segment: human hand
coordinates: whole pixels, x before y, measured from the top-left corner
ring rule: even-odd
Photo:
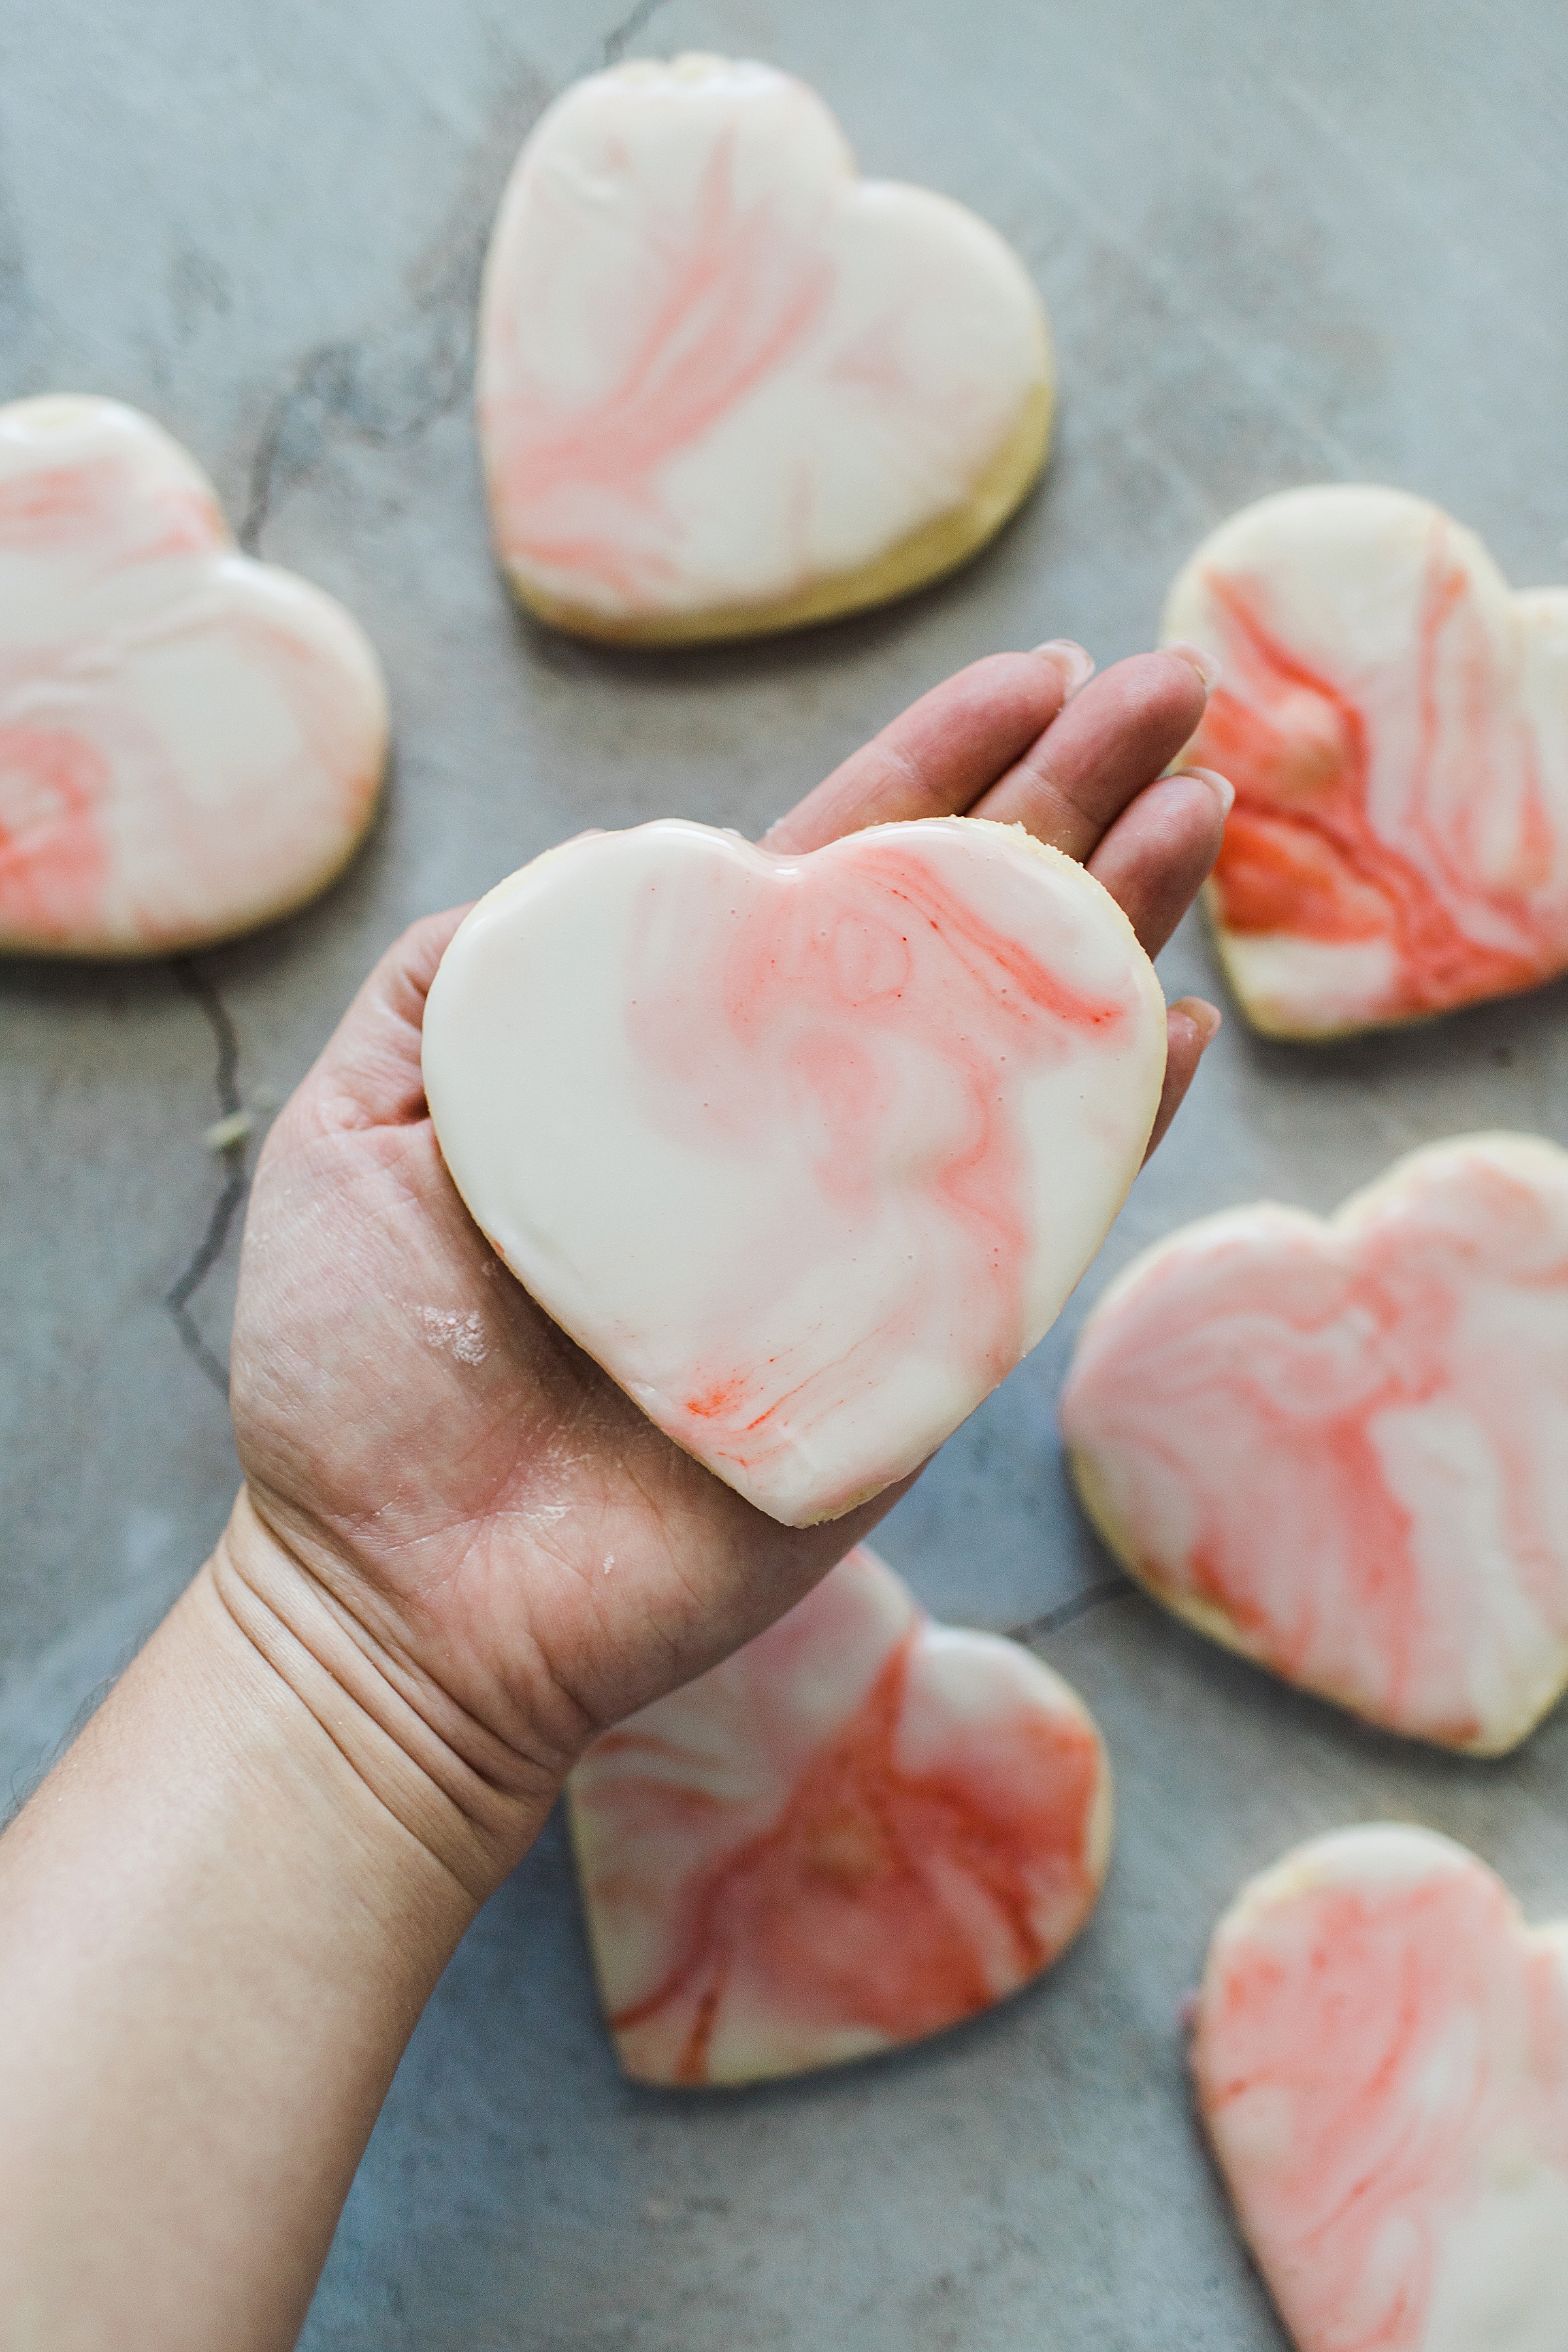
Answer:
[[[891,1507],[901,1486],[825,1527],[786,1528],[758,1512],[664,1437],[511,1278],[469,1219],[443,1165],[424,1100],[419,1054],[425,997],[461,910],[416,924],[381,962],[268,1139],[247,1219],[233,1352],[234,1427],[247,1485],[214,1569],[231,1610],[282,1659],[294,1643],[388,1729],[476,1829],[463,1868],[497,1879],[521,1851],[572,1761],[596,1730],[712,1664],[783,1612]],[[1068,700],[1085,664],[1071,647],[979,661],[922,698],[775,825],[767,845],[799,853],[874,823],[960,813],[1017,823],[1086,864],[1124,908],[1150,954],[1163,946],[1217,854],[1229,788],[1202,774],[1161,775],[1194,730],[1205,699],[1198,660],[1171,650],[1122,663]],[[1174,1113],[1219,1015],[1190,999],[1171,1008],[1169,1063],[1154,1140]]]

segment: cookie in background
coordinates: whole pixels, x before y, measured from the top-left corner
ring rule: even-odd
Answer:
[[[1530,1135],[1480,1134],[1433,1144],[1405,1158],[1326,1220],[1268,1201],[1229,1210],[1179,1229],[1135,1260],[1110,1286],[1085,1322],[1060,1402],[1061,1434],[1081,1501],[1113,1553],[1152,1595],[1212,1639],[1390,1731],[1480,1755],[1499,1755],[1522,1741],[1568,1684],[1568,1152]]]
[[[387,700],[380,666],[363,631],[337,602],[293,573],[240,553],[208,480],[186,453],[146,415],[106,398],[49,394],[0,407],[0,952],[103,957],[163,955],[242,933],[293,909],[328,887],[354,853],[375,812],[387,752]]]
[[[1271,1036],[1320,1039],[1417,1020],[1468,1003],[1531,989],[1568,969],[1568,587],[1512,593],[1479,540],[1426,500],[1388,488],[1327,486],[1268,497],[1231,518],[1203,543],[1172,586],[1162,624],[1164,637],[1193,639],[1219,656],[1225,674],[1187,756],[1223,772],[1237,794],[1206,898],[1225,971],[1249,1021]]]
[[[860,1547],[772,1629],[701,1678],[641,1711],[595,1742],[567,1781],[568,1807],[598,1982],[623,2071],[637,2080],[670,2085],[731,2084],[830,2066],[931,2036],[1008,1996],[1049,1966],[1088,1920],[1106,1872],[1111,1832],[1110,1779],[1103,1746],[1089,1713],[1063,1680],[1016,1642],[931,1623],[891,1570]]]
[[[1303,1843],[1247,1885],[1215,1929],[1194,2011],[1191,2061],[1200,2113],[1247,2242],[1299,2352],[1559,2352],[1568,2328],[1568,1922],[1530,1930],[1507,1886],[1465,1847],[1421,1827],[1373,1822]]]
[[[485,269],[478,362],[479,416],[498,558],[519,600],[542,620],[585,635],[657,645],[793,628],[902,595],[967,561],[1004,524],[1041,472],[1049,443],[1053,379],[1047,319],[1031,278],[1005,240],[962,205],[921,187],[861,180],[839,124],[810,88],[769,65],[697,55],[620,66],[577,83],[547,110],[523,146],[500,205]]]

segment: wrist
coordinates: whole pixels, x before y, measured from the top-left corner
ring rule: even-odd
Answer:
[[[457,1890],[470,1914],[493,1892],[531,1845],[558,1792],[560,1776],[508,1748],[450,1700],[395,1642],[372,1628],[259,1514],[243,1486],[223,1536],[202,1575],[222,1612],[243,1673],[268,1685],[322,1783],[392,1866],[433,1867]]]
[[[541,1813],[540,1798],[486,1789],[414,1736],[390,1700],[396,1695],[300,1567],[242,1504],[219,1548],[0,1843],[0,2311],[22,2315],[4,2341],[42,2348],[112,2344],[125,2352],[200,2352],[214,2345],[274,2352],[294,2343],[342,2202],[411,2030],[481,1900],[525,1843]]]

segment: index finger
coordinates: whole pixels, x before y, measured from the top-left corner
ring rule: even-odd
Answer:
[[[320,1114],[332,1127],[355,1129],[412,1124],[427,1115],[421,1067],[422,1028],[426,1001],[445,950],[468,909],[463,906],[416,921],[384,954],[357,993],[304,1083],[301,1094],[313,1097]]]
[[[763,846],[785,854],[805,854],[872,824],[963,814],[1025,754],[1093,668],[1089,656],[1066,641],[1053,641],[1029,653],[998,654],[981,659],[925,694],[840,766],[766,833]]]

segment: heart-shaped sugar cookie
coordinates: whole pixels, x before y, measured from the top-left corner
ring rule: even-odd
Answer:
[[[721,1666],[596,1740],[566,1786],[599,1987],[625,2073],[659,2084],[737,2083],[834,2064],[930,2035],[1007,1996],[1051,1963],[1086,1921],[1103,1879],[1111,1832],[1110,1769],[1092,1718],[1066,1684],[1018,1643],[926,1621],[900,1579],[869,1552],[858,1549],[780,1622]]]
[[[1167,635],[1195,639],[1221,656],[1225,674],[1190,752],[1233,782],[1237,795],[1208,899],[1226,972],[1250,1021],[1272,1035],[1315,1038],[1403,1022],[1535,985],[1568,968],[1568,588],[1512,594],[1479,541],[1426,501],[1387,488],[1321,486],[1268,498],[1230,519],[1201,546],[1173,586],[1163,624]]]
[[[1560,2352],[1568,2340],[1568,1923],[1531,1932],[1505,1885],[1466,1849],[1426,1830],[1379,1823],[1329,1835],[1301,1846],[1246,1888],[1215,1932],[1197,2006],[1192,2059],[1200,2108],[1245,2233],[1299,2352]]]
[[[239,554],[207,481],[185,453],[145,416],[109,400],[52,395],[0,407],[0,950],[95,956],[163,954],[243,931],[298,906],[330,883],[351,856],[373,815],[386,751],[386,698],[376,658],[360,630],[338,604],[292,574]]]
[[[1085,870],[1015,827],[956,818],[876,826],[804,856],[784,856],[682,820],[576,838],[512,877],[471,911],[449,947],[427,1002],[424,1053],[428,1101],[445,1160],[474,1218],[531,1294],[670,1436],[773,1517],[797,1525],[837,1516],[919,1465],[1041,1337],[1098,1247],[1142,1160],[1165,1062],[1163,998],[1124,914]]]
[[[1087,1320],[1061,1401],[1061,1429],[1084,1505],[1117,1556],[1155,1596],[1215,1639],[1390,1730],[1480,1754],[1499,1754],[1521,1741],[1568,1683],[1568,1152],[1531,1136],[1476,1135],[1417,1150],[1325,1222],[1268,1202],[1222,1213],[1178,1231],[1125,1269]]]
[[[1050,426],[1050,362],[1044,314],[1030,278],[1002,237],[962,206],[921,188],[860,181],[839,126],[810,89],[770,67],[704,56],[626,64],[578,83],[548,110],[523,148],[501,205],[486,268],[479,356],[479,414],[498,552],[515,593],[544,620],[591,635],[664,643],[791,627],[900,595],[965,561],[1011,514],[1044,464]]]

